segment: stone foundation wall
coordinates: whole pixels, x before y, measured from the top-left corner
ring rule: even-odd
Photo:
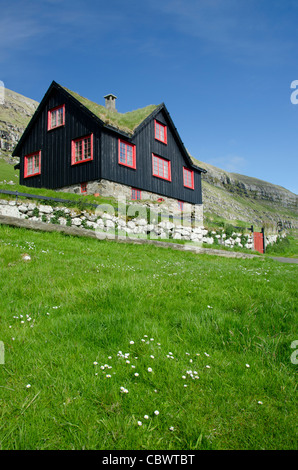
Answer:
[[[111,197],[116,199],[121,196],[126,198],[129,202],[131,199],[131,187],[129,186],[103,179],[99,180],[87,182],[87,194],[91,194],[93,195],[97,193],[104,197]],[[150,206],[150,203],[158,203],[160,210],[174,214],[180,214],[181,212],[178,204],[178,200],[159,195],[154,193],[142,190],[141,193],[141,200],[133,202],[145,204],[149,207],[157,207],[155,206]],[[203,205],[195,205],[185,202],[183,203],[183,213],[195,216],[196,217],[203,221]],[[80,184],[70,186],[61,188],[58,190],[65,192],[77,193],[77,194],[81,193],[81,188]],[[157,202],[161,197],[162,202]]]

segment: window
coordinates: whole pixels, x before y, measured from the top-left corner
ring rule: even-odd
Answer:
[[[126,142],[119,139],[119,148],[118,163],[125,166],[135,169],[136,169],[136,157],[135,146],[132,144]]]
[[[87,183],[81,183],[81,193],[87,193]]]
[[[184,207],[184,202],[180,201],[178,201],[178,204],[180,211],[183,211]]]
[[[155,139],[156,139],[166,144],[167,144],[167,126],[155,120]]]
[[[32,176],[37,175],[41,173],[41,151],[38,151],[25,156],[24,159],[24,177],[26,178]]]
[[[171,165],[170,161],[166,160],[165,159],[154,154],[152,154],[153,175],[166,180],[171,181]]]
[[[141,191],[139,189],[131,188],[131,200],[141,200]]]
[[[193,171],[188,169],[184,167],[183,170],[183,178],[184,186],[191,189],[194,189],[194,173]]]
[[[63,126],[65,123],[65,105],[63,105],[52,109],[48,111],[48,130],[54,129],[58,127]]]
[[[72,140],[71,165],[72,163],[72,165],[88,161],[94,160],[93,159],[93,134],[91,134],[91,135]]]

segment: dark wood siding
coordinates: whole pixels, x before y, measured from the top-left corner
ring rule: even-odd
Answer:
[[[92,180],[99,179],[101,174],[100,170],[101,162],[100,158],[101,152],[101,126],[83,111],[61,91],[53,89],[45,105],[41,110],[22,147],[20,157],[22,162],[25,155],[29,154],[34,151],[41,150],[41,174],[24,179],[23,164],[20,165],[20,184],[35,187],[42,187],[54,189]],[[71,166],[71,140],[88,134],[93,133],[93,160]],[[48,131],[47,127],[48,111],[53,108],[65,103],[65,125]]]
[[[54,85],[50,87],[22,138],[18,147],[18,155],[20,159],[20,183],[28,186],[55,189],[95,180],[105,179],[164,196],[199,205],[202,201],[201,180],[201,172],[192,167],[184,147],[165,107],[161,105],[157,114],[153,113],[139,127],[131,139],[126,139],[116,130],[103,126],[101,122],[95,118],[77,101],[61,87]],[[85,136],[93,133],[93,160],[71,166],[71,143],[73,139]],[[136,145],[136,169],[123,166],[118,163],[118,146],[119,138]],[[171,182],[152,175],[152,153],[171,161]],[[24,156],[41,150],[41,174],[24,178]],[[48,111],[60,105],[65,105],[65,125],[48,131],[47,127]],[[155,139],[155,119],[167,126],[167,143],[165,144]],[[183,169],[184,165],[194,171],[194,190],[184,187],[183,180]]]
[[[199,170],[194,170],[194,190],[185,188],[183,182],[183,166],[191,168],[183,155],[183,151],[162,110],[156,117],[156,119],[167,126],[167,145],[155,139],[155,135],[154,118],[148,122],[136,133],[132,139],[127,141],[136,145],[136,169],[132,169],[118,164],[118,142],[119,136],[115,133],[105,131],[102,136],[102,178],[168,197],[195,204],[199,204],[202,202],[201,193],[201,174]],[[167,181],[152,175],[152,153],[171,161],[171,181]]]

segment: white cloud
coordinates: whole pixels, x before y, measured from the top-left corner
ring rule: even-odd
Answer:
[[[228,156],[215,158],[209,160],[209,163],[226,171],[234,173],[238,173],[242,174],[242,173],[247,167],[247,160],[243,157],[235,155],[226,155]]]

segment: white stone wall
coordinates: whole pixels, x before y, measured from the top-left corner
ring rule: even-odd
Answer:
[[[115,215],[114,207],[110,206],[110,211],[104,212],[104,208],[100,205],[94,210],[85,210],[81,211],[66,207],[53,207],[49,205],[29,202],[19,202],[0,199],[0,215],[32,220],[33,221],[80,227],[97,231],[109,232],[122,235],[135,236],[144,236],[154,239],[162,239],[187,240],[202,243],[204,235],[204,228],[198,225],[198,222],[190,222],[189,218],[177,217],[175,219],[171,216],[160,213],[162,220],[158,223],[158,212],[151,213],[147,214],[146,206],[138,217],[132,217],[136,213],[137,205],[131,204],[127,209],[127,213],[130,217]]]
[[[158,213],[154,211],[153,218],[151,212],[145,209],[137,217],[133,217],[136,208],[134,204],[125,208],[125,216],[117,216],[112,205],[107,213],[101,205],[92,211],[88,210],[81,210],[65,207],[55,207],[42,203],[11,201],[0,198],[0,215],[25,219],[29,219],[33,221],[72,226],[103,232],[113,233],[117,235],[126,235],[133,238],[138,237],[166,240],[184,240],[195,243],[212,245],[214,249],[219,245],[231,248],[240,247],[254,250],[253,236],[250,232],[245,234],[234,232],[228,237],[223,229],[216,231],[208,231],[198,220],[190,222],[189,218],[170,217],[160,213],[162,220],[158,222]],[[278,235],[266,234],[266,245],[277,242]]]

